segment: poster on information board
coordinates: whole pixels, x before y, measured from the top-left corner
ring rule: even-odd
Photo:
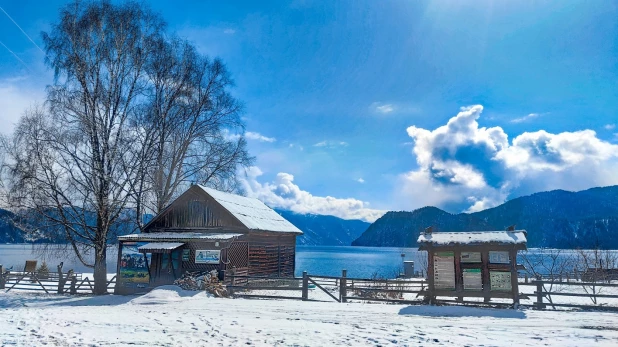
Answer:
[[[481,253],[479,252],[461,252],[461,262],[464,263],[481,263]]]
[[[482,274],[481,269],[463,269],[463,278],[464,290],[483,290],[482,279]]]
[[[434,287],[437,289],[448,289],[455,290],[455,280],[454,257],[454,252],[438,252],[434,254]]]
[[[512,289],[511,284],[511,272],[506,272],[490,271],[490,283],[491,287],[490,287],[492,291],[509,291]]]
[[[489,262],[493,264],[509,264],[510,262],[509,252],[507,251],[490,251],[489,254]]]

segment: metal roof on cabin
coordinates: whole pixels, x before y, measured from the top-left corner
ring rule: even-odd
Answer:
[[[222,192],[214,189],[198,185],[203,190],[208,194],[239,220],[247,228],[253,230],[258,230],[278,232],[286,232],[302,234],[302,231],[259,200],[234,194]]]
[[[417,241],[420,244],[430,244],[435,246],[458,245],[498,244],[503,244],[507,245],[511,244],[516,245],[525,245],[527,241],[525,230],[517,230],[513,231],[481,231],[459,232],[443,232],[421,233]]]
[[[210,233],[188,232],[155,232],[151,233],[131,234],[118,237],[119,241],[154,241],[163,240],[174,241],[207,240],[229,240],[243,235],[244,234],[232,233]]]

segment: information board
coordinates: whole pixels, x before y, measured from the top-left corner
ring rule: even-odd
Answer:
[[[511,284],[511,272],[506,272],[490,271],[490,285],[491,285],[490,289],[493,291],[509,291],[512,289]]]
[[[489,254],[489,262],[495,264],[509,264],[510,262],[509,252],[507,251],[490,251]]]
[[[464,290],[483,290],[482,279],[482,274],[481,269],[463,269],[463,278]]]
[[[455,289],[455,280],[454,257],[454,252],[438,252],[434,254],[434,285],[436,289]]]
[[[481,263],[481,253],[479,252],[461,252],[461,262],[464,263]]]

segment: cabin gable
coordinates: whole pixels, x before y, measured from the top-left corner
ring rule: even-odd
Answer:
[[[193,229],[225,228],[232,229],[247,229],[234,215],[224,208],[214,199],[201,189],[195,186],[193,186],[174,201],[163,211],[145,226],[144,233],[154,232]]]

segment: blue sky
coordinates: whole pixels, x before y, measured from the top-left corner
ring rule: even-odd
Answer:
[[[523,194],[550,189],[576,190],[601,185],[618,184],[618,144],[618,4],[607,1],[561,1],[542,2],[502,1],[308,1],[279,2],[161,1],[149,3],[168,21],[170,29],[191,40],[204,53],[224,59],[236,82],[234,94],[245,103],[250,152],[258,158],[245,181],[246,191],[272,205],[301,212],[333,214],[347,218],[375,219],[383,210],[407,210],[433,204],[454,212],[485,208]],[[6,133],[27,105],[44,98],[44,87],[52,81],[52,74],[43,64],[44,54],[0,10],[0,41],[17,55],[0,46],[0,116]],[[40,47],[40,31],[49,29],[64,1],[0,1],[0,5]]]

